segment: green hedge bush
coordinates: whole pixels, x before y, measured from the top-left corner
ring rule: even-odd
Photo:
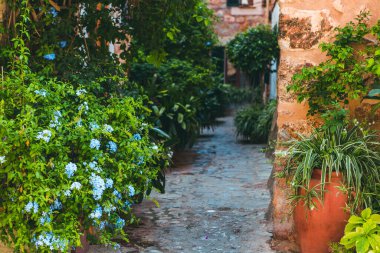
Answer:
[[[244,138],[245,139],[255,143],[264,143],[268,141],[268,137],[273,117],[276,107],[276,101],[272,101],[265,106],[253,104],[238,111],[235,117],[236,135]]]

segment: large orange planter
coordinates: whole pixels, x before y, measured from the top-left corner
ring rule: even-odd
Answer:
[[[348,195],[340,191],[337,187],[342,185],[342,175],[334,173],[331,177],[331,181],[325,185],[325,194],[323,204],[317,199],[314,200],[317,208],[312,210],[307,209],[302,201],[295,207],[294,217],[298,243],[302,253],[329,253],[329,244],[332,242],[339,242],[344,233],[345,226],[350,216],[349,212],[345,211],[344,209],[348,200]],[[313,187],[321,183],[321,170],[315,169],[310,182],[310,187]],[[302,190],[300,194],[304,195],[306,193]]]

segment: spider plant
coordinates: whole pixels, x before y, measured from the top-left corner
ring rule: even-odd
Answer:
[[[364,206],[369,206],[377,200],[375,192],[379,192],[380,174],[380,162],[378,134],[364,130],[358,125],[351,127],[339,126],[333,131],[328,128],[317,129],[309,136],[299,135],[299,139],[290,142],[288,161],[284,170],[284,175],[291,180],[291,184],[295,194],[299,194],[300,188],[309,188],[312,175],[314,169],[321,169],[321,180],[320,195],[323,200],[325,184],[330,181],[333,173],[342,174],[345,186],[352,198],[352,210]]]

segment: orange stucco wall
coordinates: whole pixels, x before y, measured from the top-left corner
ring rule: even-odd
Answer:
[[[362,10],[369,10],[372,14],[370,23],[374,24],[380,17],[380,0],[279,0],[280,10],[280,35],[279,42],[281,50],[281,56],[278,73],[278,105],[277,114],[278,136],[277,143],[289,139],[297,132],[306,133],[310,131],[311,127],[317,121],[306,117],[307,107],[305,103],[301,104],[297,103],[295,97],[287,92],[286,88],[295,72],[305,66],[318,64],[327,58],[318,47],[321,42],[330,41],[334,34],[334,27],[341,26],[354,19]],[[287,186],[283,180],[275,179],[273,187],[273,209],[274,235],[275,239],[292,241],[294,238],[292,217],[287,214],[291,209],[287,200],[290,194]],[[350,108],[353,114],[358,117],[370,107],[371,101],[365,101],[361,103],[356,101],[351,103]],[[281,170],[282,166],[276,160],[275,171]],[[378,128],[380,124],[379,115],[376,116],[376,121]]]

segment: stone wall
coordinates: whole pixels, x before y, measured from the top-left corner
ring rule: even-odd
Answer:
[[[280,35],[279,42],[281,50],[281,56],[278,75],[278,85],[277,89],[278,95],[277,123],[278,129],[278,142],[291,138],[296,133],[306,133],[310,131],[310,127],[315,121],[306,117],[307,109],[307,105],[297,103],[294,97],[286,92],[286,87],[289,83],[293,74],[304,66],[318,64],[327,58],[318,47],[321,42],[330,41],[334,34],[334,27],[341,26],[354,19],[361,11],[367,9],[372,13],[371,22],[373,23],[380,18],[380,0],[359,0],[355,1],[349,0],[279,0],[280,10]],[[291,208],[288,203],[289,190],[283,180],[276,179],[273,186],[273,207],[274,235],[275,239],[293,241],[293,219],[286,214]],[[371,101],[365,101],[361,104],[357,102],[351,103],[352,113],[357,113],[362,114],[367,112]],[[275,161],[274,171],[282,170],[281,161]],[[377,124],[380,124],[379,115],[377,115]]]
[[[267,20],[265,13],[266,13],[266,7],[263,7],[262,1],[267,1],[265,0],[254,0],[253,6],[247,7],[227,7],[227,0],[209,0],[209,8],[215,11],[215,13],[219,20],[215,26],[215,30],[218,35],[220,40],[222,44],[224,44],[234,37],[237,33],[245,30],[249,27],[255,26],[259,24],[264,24]]]

